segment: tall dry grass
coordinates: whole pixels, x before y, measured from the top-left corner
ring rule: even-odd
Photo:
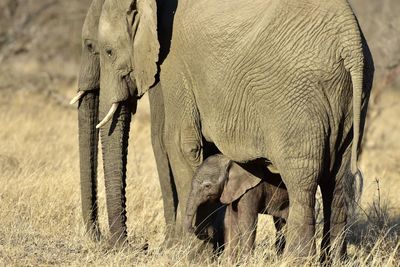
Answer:
[[[150,140],[148,105],[145,101],[141,102],[134,124],[129,150],[127,190],[127,207],[129,238],[130,246],[121,250],[107,251],[104,243],[94,244],[85,237],[81,215],[79,183],[77,132],[77,112],[73,109],[67,109],[53,103],[51,99],[26,91],[10,92],[2,90],[0,94],[0,248],[0,265],[31,266],[43,265],[102,266],[123,266],[127,265],[150,266],[229,266],[227,259],[223,257],[214,260],[200,254],[190,259],[190,247],[195,246],[190,239],[182,244],[169,249],[161,249],[164,233],[164,227],[162,202]],[[398,204],[387,202],[386,195],[381,193],[378,201],[375,187],[368,196],[364,195],[365,202],[354,217],[350,231],[349,259],[345,262],[334,261],[334,266],[399,266],[400,257],[399,252],[398,224],[400,220],[391,209],[391,205]],[[261,215],[258,227],[257,246],[252,256],[241,259],[240,264],[252,266],[293,266],[296,259],[290,258],[278,258],[274,251],[274,233],[271,218]],[[107,233],[107,225],[102,171],[100,167],[99,173],[100,225],[103,233]],[[312,265],[317,264],[317,258],[309,258],[308,263]],[[147,250],[141,249],[145,243],[150,244]],[[320,224],[317,239],[320,240]]]

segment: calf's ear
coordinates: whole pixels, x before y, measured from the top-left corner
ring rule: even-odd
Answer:
[[[254,175],[247,171],[239,165],[235,163],[232,163],[228,172],[228,177],[225,183],[222,194],[220,198],[221,203],[226,204],[230,204],[238,199],[249,190],[257,185],[263,181]]]

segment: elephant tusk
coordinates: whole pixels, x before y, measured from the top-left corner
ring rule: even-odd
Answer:
[[[104,126],[113,116],[118,107],[118,103],[113,103],[113,104],[110,109],[108,113],[104,118],[96,127],[98,129]]]
[[[77,94],[69,103],[71,105],[75,104],[85,93],[85,91],[79,91]]]

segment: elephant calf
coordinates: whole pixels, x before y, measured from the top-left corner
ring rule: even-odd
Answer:
[[[268,172],[266,165],[259,162],[249,163],[244,166],[240,165],[219,154],[207,158],[197,170],[193,178],[192,186],[187,205],[185,224],[189,232],[193,232],[192,222],[198,207],[207,202],[214,202],[220,200],[223,204],[227,204],[224,220],[224,234],[225,250],[231,258],[236,258],[239,252],[246,254],[250,252],[254,247],[258,213],[273,215],[275,225],[277,232],[276,243],[275,243],[278,254],[282,252],[285,244],[285,240],[281,230],[288,216],[289,199],[287,191],[279,175]]]

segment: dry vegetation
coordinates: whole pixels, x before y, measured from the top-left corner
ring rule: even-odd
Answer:
[[[224,259],[212,260],[200,255],[189,261],[189,242],[169,249],[162,249],[164,226],[161,196],[150,142],[149,113],[147,99],[142,100],[133,125],[129,150],[127,201],[130,246],[120,251],[107,251],[105,245],[92,243],[85,237],[80,212],[77,127],[77,110],[59,104],[75,92],[75,76],[79,52],[79,28],[89,1],[70,1],[68,6],[59,1],[44,1],[27,1],[25,8],[8,11],[9,20],[1,20],[6,16],[0,16],[0,207],[0,265],[41,265],[106,266],[110,265],[169,266],[183,266],[187,265],[204,266],[229,265]],[[360,164],[365,176],[363,195],[352,217],[349,242],[349,260],[345,262],[335,262],[334,266],[399,266],[400,256],[400,197],[400,122],[400,87],[393,85],[373,95],[366,136]],[[260,216],[257,246],[254,255],[242,261],[243,265],[262,266],[268,263],[274,266],[292,266],[293,258],[278,259],[274,254],[272,222],[268,216]],[[57,7],[63,7],[69,18],[74,15],[65,29],[77,41],[67,42],[64,36],[49,37],[49,32],[61,29],[63,24],[53,17],[61,16]],[[107,233],[103,174],[100,167],[100,186],[99,190],[102,233]],[[30,16],[31,23],[22,29],[17,26],[24,22],[22,14],[34,13],[46,4],[50,4],[35,17]],[[57,49],[40,42],[49,38],[56,44]],[[1,0],[0,9],[4,9],[7,1]],[[11,12],[22,15],[12,20]],[[147,250],[141,249],[146,242],[150,245]],[[315,264],[317,259],[310,259],[310,264]],[[39,39],[31,38],[38,33]],[[66,47],[58,43],[65,41]]]

